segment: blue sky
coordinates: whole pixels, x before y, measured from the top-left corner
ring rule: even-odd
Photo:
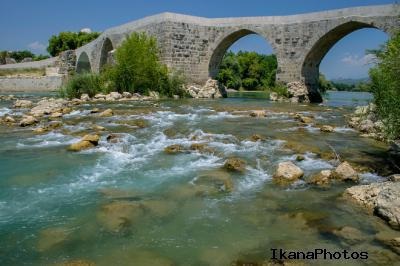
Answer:
[[[95,31],[99,31],[150,15],[168,11],[198,16],[211,17],[263,16],[286,15],[349,7],[354,6],[388,4],[394,3],[394,0],[304,0],[300,1],[292,0],[263,0],[233,0],[229,1],[213,0],[190,1],[186,0],[106,0],[63,0],[40,0],[36,1],[26,0],[2,0],[1,6],[2,14],[0,18],[0,50],[14,50],[29,49],[36,53],[45,53],[45,47],[50,36],[61,31],[78,31],[83,28],[90,28]],[[327,55],[321,65],[321,71],[331,78],[358,78],[367,76],[368,66],[363,63],[369,61],[365,57],[365,49],[376,48],[387,40],[387,35],[377,30],[366,29],[355,32],[342,39]],[[271,53],[271,48],[264,40],[257,36],[249,36],[240,40],[232,46],[233,51],[240,49],[267,53]]]

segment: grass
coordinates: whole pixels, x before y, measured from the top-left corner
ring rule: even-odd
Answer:
[[[0,77],[6,77],[25,76],[35,76],[33,77],[45,76],[46,74],[45,68],[23,68],[19,69],[0,69]]]

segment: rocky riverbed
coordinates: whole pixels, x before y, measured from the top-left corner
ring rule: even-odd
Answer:
[[[360,133],[346,124],[355,107],[332,100],[325,105],[274,103],[263,100],[238,99],[200,100],[183,99],[159,100],[155,93],[149,97],[136,94],[114,92],[107,95],[99,94],[92,98],[87,95],[69,101],[48,96],[44,98],[32,95],[2,96],[0,103],[0,166],[2,170],[0,197],[0,264],[102,265],[127,264],[134,261],[142,265],[241,265],[248,263],[263,265],[291,265],[286,262],[271,261],[270,248],[302,250],[321,248],[332,250],[346,249],[367,251],[370,255],[368,261],[356,260],[352,265],[391,265],[399,260],[399,222],[400,216],[398,172],[387,156],[389,144],[369,138],[360,137]],[[303,260],[301,266],[310,263]]]

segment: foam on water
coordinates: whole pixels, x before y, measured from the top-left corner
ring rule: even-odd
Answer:
[[[61,133],[49,132],[49,133],[25,139],[21,142],[18,142],[16,146],[18,148],[38,148],[55,146],[72,144],[73,143],[78,141],[80,139],[71,136],[65,135]]]
[[[0,116],[4,116],[11,113],[12,110],[8,108],[4,107],[2,108],[0,108]]]

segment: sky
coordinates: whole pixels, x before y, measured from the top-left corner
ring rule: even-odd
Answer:
[[[394,0],[304,0],[300,1],[290,0],[232,0],[228,1],[214,0],[191,1],[187,0],[79,0],[36,0],[1,0],[0,33],[0,50],[30,50],[35,53],[46,53],[47,42],[51,35],[57,34],[62,31],[78,31],[83,28],[89,28],[95,31],[99,31],[150,15],[165,12],[172,12],[213,18],[218,17],[265,16],[288,15],[357,6],[387,4],[393,4]],[[366,77],[370,66],[366,63],[370,61],[364,50],[376,48],[387,40],[386,34],[377,30],[365,29],[350,34],[335,45],[322,61],[320,69],[329,79],[346,78],[361,78]],[[248,36],[241,39],[230,48],[234,51],[241,50],[254,51],[267,54],[272,52],[271,46],[259,36]]]

